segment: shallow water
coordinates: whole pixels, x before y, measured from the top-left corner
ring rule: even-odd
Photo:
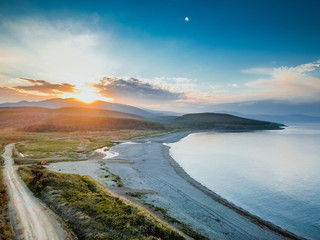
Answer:
[[[102,154],[105,156],[101,159],[109,159],[115,157],[119,155],[119,153],[117,152],[110,151],[108,147],[105,147],[97,149],[94,151]]]
[[[231,133],[195,133],[188,136],[175,143],[167,144],[171,147],[170,153],[175,160],[182,166],[189,175],[213,191],[235,204],[260,217],[308,239],[319,239],[320,233],[320,125],[288,127],[284,130]]]

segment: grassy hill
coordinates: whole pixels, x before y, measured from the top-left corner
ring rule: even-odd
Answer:
[[[57,109],[51,109],[36,107],[2,107],[0,110],[0,128],[19,128],[28,131],[64,131],[87,130],[133,129],[160,129],[164,127],[160,124],[147,121],[145,118],[137,115],[108,110],[84,108],[68,107]]]
[[[175,118],[171,123],[179,127],[194,129],[229,129],[240,130],[261,129],[276,129],[280,128],[280,125],[274,123],[243,118],[228,114],[212,113],[197,113],[195,114],[187,114],[180,117]]]
[[[117,118],[82,116],[60,116],[49,119],[43,123],[39,124],[32,124],[23,128],[22,130],[32,132],[61,132],[84,131],[95,131],[118,130],[126,130],[133,129],[144,130],[142,129],[158,130],[165,129],[165,126],[159,123],[139,120],[122,118]]]
[[[60,132],[83,131],[127,130],[132,129],[147,130],[145,129],[156,130],[171,130],[175,129],[179,130],[188,129],[198,130],[213,129],[251,130],[257,129],[279,129],[280,125],[273,123],[243,118],[228,114],[208,113],[187,114],[179,117],[169,116],[164,116],[159,120],[152,118],[147,118],[137,115],[114,111],[100,109],[90,108],[67,107],[56,109],[52,109],[37,107],[0,107],[0,128],[16,128],[30,132]]]

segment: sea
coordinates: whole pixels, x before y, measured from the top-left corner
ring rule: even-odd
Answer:
[[[170,148],[170,154],[189,175],[200,183],[229,201],[253,214],[258,216],[298,235],[308,239],[320,239],[320,124],[310,124],[306,125],[291,125],[282,130],[276,130],[245,132],[209,132],[193,133],[177,142],[168,144]]]

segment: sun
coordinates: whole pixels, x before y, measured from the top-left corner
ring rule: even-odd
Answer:
[[[99,94],[96,89],[90,88],[79,88],[78,87],[77,92],[73,93],[64,94],[63,98],[74,98],[87,104],[90,104],[98,100],[109,102],[114,100],[111,98],[104,97]]]
[[[96,94],[91,92],[81,92],[77,94],[76,94],[75,98],[79,100],[88,104],[89,104],[97,100],[100,100],[98,99]]]

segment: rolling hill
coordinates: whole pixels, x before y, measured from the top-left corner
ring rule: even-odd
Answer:
[[[147,121],[143,121],[134,119],[120,118],[101,117],[81,116],[62,116],[51,118],[42,123],[38,124],[32,124],[20,129],[29,132],[62,132],[85,131],[95,131],[118,130],[164,130],[165,126],[159,123]]]
[[[212,113],[206,113],[186,114],[180,117],[174,116],[162,116],[146,118],[145,116],[116,111],[106,110],[95,108],[73,107],[52,108],[34,107],[0,107],[0,128],[17,128],[26,131],[46,132],[61,131],[92,131],[115,130],[127,129],[180,130],[204,130],[213,129],[236,130],[280,129],[281,125],[269,122],[249,119],[228,114]]]
[[[154,125],[157,123],[148,124],[145,118],[137,115],[124,113],[115,111],[111,111],[98,109],[67,107],[58,109],[52,109],[37,107],[2,107],[0,110],[0,128],[16,128],[37,129],[36,127],[43,129],[42,125],[50,126],[48,125],[56,125],[63,129],[63,125],[71,129],[70,125],[80,126],[80,120],[84,129],[84,119],[88,118],[88,124],[94,124],[95,120],[100,127],[96,127],[101,131],[101,122],[105,122],[107,124],[106,120],[109,119],[108,124],[113,123],[114,128],[118,129],[121,123],[122,128],[130,127],[131,128],[134,126],[138,127],[143,125],[154,128],[159,128]],[[116,126],[110,119],[116,119],[120,123]],[[129,125],[134,122],[136,124]],[[109,129],[111,127],[106,125]]]
[[[279,124],[263,121],[255,120],[239,117],[232,115],[228,114],[214,113],[196,113],[194,114],[186,114],[180,117],[175,118],[171,123],[177,126],[185,128],[196,129],[203,129],[201,130],[210,129],[232,129],[236,130],[267,129],[278,129],[282,126]]]

